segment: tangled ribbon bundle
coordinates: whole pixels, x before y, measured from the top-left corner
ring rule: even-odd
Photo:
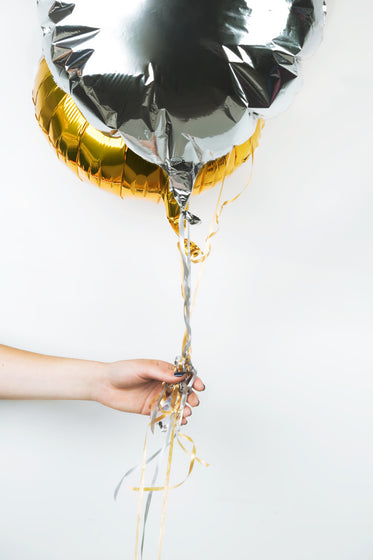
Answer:
[[[175,359],[175,371],[187,374],[184,381],[174,384],[163,383],[160,395],[152,404],[149,428],[153,432],[157,424],[165,434],[165,441],[163,447],[147,459],[148,433],[145,438],[141,468],[141,477],[139,486],[129,486],[128,489],[139,493],[135,550],[135,560],[138,559],[140,539],[141,524],[143,520],[140,554],[143,559],[147,523],[153,492],[164,492],[159,539],[158,560],[161,560],[165,524],[167,500],[169,490],[178,488],[184,484],[190,476],[196,462],[208,468],[209,464],[197,456],[196,446],[193,439],[180,431],[183,412],[188,395],[192,388],[196,373],[191,361],[191,317],[204,265],[211,251],[211,240],[219,231],[221,215],[225,207],[238,199],[250,183],[253,169],[251,164],[251,170],[247,182],[241,191],[232,198],[221,202],[226,176],[223,177],[214,214],[211,223],[210,230],[206,238],[204,250],[199,252],[199,259],[192,260],[191,254],[190,225],[185,218],[179,220],[179,241],[178,245],[182,263],[182,293],[184,300],[184,310],[185,332],[183,341],[182,356]],[[170,479],[175,439],[183,451],[189,456],[189,466],[187,474],[183,481],[176,484],[170,485]],[[157,486],[156,482],[163,457],[168,448],[165,484]],[[198,278],[193,297],[191,295],[191,276],[192,262],[201,263]],[[153,480],[150,486],[145,486],[146,467],[158,457],[158,461],[154,471]],[[134,467],[123,476],[114,493],[116,499],[125,479],[139,467]],[[143,509],[144,493],[148,493],[144,514]],[[182,440],[190,443],[192,447],[191,451],[186,448]]]

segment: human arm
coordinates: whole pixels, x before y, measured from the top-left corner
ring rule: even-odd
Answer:
[[[109,363],[43,355],[0,345],[0,399],[82,400],[96,401],[107,406],[122,411],[149,415],[151,404],[160,392],[163,382],[174,383],[181,380],[174,376],[174,367],[171,363],[154,360],[126,360]],[[192,408],[200,403],[196,391],[203,391],[204,383],[197,377],[194,384],[194,391],[188,396],[188,403]],[[191,412],[191,408],[185,407],[183,425]]]

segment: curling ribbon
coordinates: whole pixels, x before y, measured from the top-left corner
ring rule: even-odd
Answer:
[[[192,314],[194,307],[202,275],[206,261],[211,251],[212,246],[211,239],[220,231],[220,219],[224,208],[238,199],[248,187],[252,178],[254,162],[254,148],[251,154],[251,165],[249,177],[246,183],[239,193],[234,197],[223,202],[219,208],[225,183],[226,175],[223,178],[215,210],[211,223],[209,233],[206,238],[204,250],[198,258],[192,262],[200,264],[198,275],[192,301],[191,310]]]
[[[161,560],[168,492],[183,485],[190,476],[192,472],[196,461],[205,467],[210,465],[197,457],[195,444],[192,438],[179,432],[180,424],[187,395],[182,393],[180,389],[180,384],[170,385],[164,383],[156,404],[152,411],[150,426],[153,432],[155,425],[166,418],[170,418],[165,445],[147,460],[146,456],[147,446],[147,434],[145,438],[140,485],[127,488],[139,493],[135,550],[135,560],[139,559],[138,554],[144,493],[148,493],[144,516],[144,520],[141,543],[141,559],[143,555],[147,519],[153,492],[164,491],[161,520],[158,555],[158,560]],[[252,149],[250,175],[243,189],[234,197],[221,203],[226,177],[224,173],[214,213],[206,240],[203,252],[194,244],[190,240],[190,226],[185,217],[185,212],[181,212],[182,219],[179,220],[179,241],[178,246],[182,263],[182,293],[184,300],[184,318],[186,327],[182,349],[182,356],[179,360],[179,368],[190,364],[191,354],[191,329],[190,320],[205,263],[211,252],[211,240],[219,232],[221,215],[225,207],[238,199],[247,188],[252,178],[254,154]],[[184,480],[177,484],[170,486],[170,478],[175,437],[181,449],[190,457],[188,472]],[[155,486],[162,457],[167,448],[169,447],[166,474],[166,480],[164,486]],[[145,476],[146,466],[159,455],[151,486],[145,486]],[[198,277],[192,301],[191,300],[191,262],[200,264]],[[188,450],[183,444],[181,438],[192,444],[192,451]],[[192,258],[191,251],[192,245],[199,251]],[[131,469],[122,479],[117,488],[117,492],[123,480],[135,469]],[[171,398],[170,408],[165,411],[165,407]]]
[[[141,559],[143,556],[143,551],[145,536],[146,523],[152,492],[165,491],[162,509],[161,525],[159,541],[158,560],[161,558],[165,521],[168,491],[182,486],[190,476],[196,461],[207,468],[209,464],[197,456],[196,446],[192,438],[178,431],[178,426],[179,418],[181,413],[182,395],[179,390],[179,384],[172,386],[171,404],[170,409],[161,413],[154,421],[157,423],[167,417],[171,417],[170,427],[165,445],[155,453],[147,460],[148,433],[145,437],[142,460],[140,485],[126,488],[139,493],[136,534],[135,553],[135,560],[138,560],[138,553],[140,537],[141,519],[143,504],[144,492],[149,493],[144,518],[144,524],[141,542]],[[189,456],[190,460],[187,474],[183,481],[177,484],[170,486],[170,478],[175,439],[183,451]],[[164,452],[169,447],[166,474],[166,480],[164,486],[153,486],[158,472],[159,463]],[[146,466],[156,458],[159,455],[158,463],[154,474],[152,486],[145,486],[145,478]],[[116,498],[123,483],[126,478],[139,467],[139,465],[129,470],[121,479],[115,491],[115,498]],[[190,451],[182,444],[182,438],[192,444],[192,450]],[[161,406],[166,403],[166,395],[164,392],[164,396]],[[168,384],[164,383],[164,388]]]
[[[209,233],[205,240],[205,247],[203,251],[200,250],[200,254],[192,258],[192,262],[197,264],[198,263],[203,264],[210,254],[212,246],[211,239],[220,231],[220,219],[225,207],[236,201],[243,193],[247,188],[252,178],[254,159],[254,150],[251,151],[251,169],[249,177],[245,185],[239,193],[232,198],[223,202],[219,209],[219,205],[221,200],[227,174],[224,175],[219,193],[215,211],[212,220]],[[232,158],[232,154],[230,154],[228,158]]]

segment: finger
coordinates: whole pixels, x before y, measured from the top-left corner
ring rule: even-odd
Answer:
[[[199,405],[200,403],[199,399],[195,392],[193,390],[189,395],[187,399],[188,404],[193,407],[195,407]]]
[[[189,406],[185,406],[185,407],[183,411],[183,417],[186,418],[192,415],[192,411]]]
[[[183,418],[181,424],[181,425],[185,425],[189,422],[184,418]]]
[[[193,387],[193,388],[198,391],[204,391],[205,389],[205,385],[202,380],[198,377],[197,376],[194,382]]]

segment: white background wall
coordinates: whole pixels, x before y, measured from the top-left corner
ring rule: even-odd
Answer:
[[[205,271],[194,317],[194,360],[208,388],[186,431],[197,441],[200,455],[212,463],[208,471],[199,466],[187,484],[170,495],[164,550],[164,560],[194,558],[276,560],[367,560],[373,557],[372,421],[373,243],[372,140],[371,1],[331,1],[324,43],[305,68],[305,85],[288,112],[267,123],[256,159],[253,182],[240,201],[226,210],[222,228]],[[163,207],[140,201],[124,201],[80,181],[57,160],[34,121],[31,91],[40,53],[40,37],[34,1],[2,4],[1,108],[0,277],[0,342],[43,353],[108,361],[134,357],[156,357],[172,361],[179,349],[182,333],[179,261],[174,237],[164,217]],[[5,402],[0,402],[0,556],[6,560],[115,560],[132,558],[137,499],[126,492],[115,505],[111,493],[122,472],[140,459],[146,419],[116,412],[93,403]],[[159,506],[156,502],[148,542],[156,543]],[[199,212],[206,217],[213,206],[213,193],[200,200]],[[230,181],[232,190],[242,184],[248,172],[245,168]],[[147,558],[156,558],[154,543]]]

